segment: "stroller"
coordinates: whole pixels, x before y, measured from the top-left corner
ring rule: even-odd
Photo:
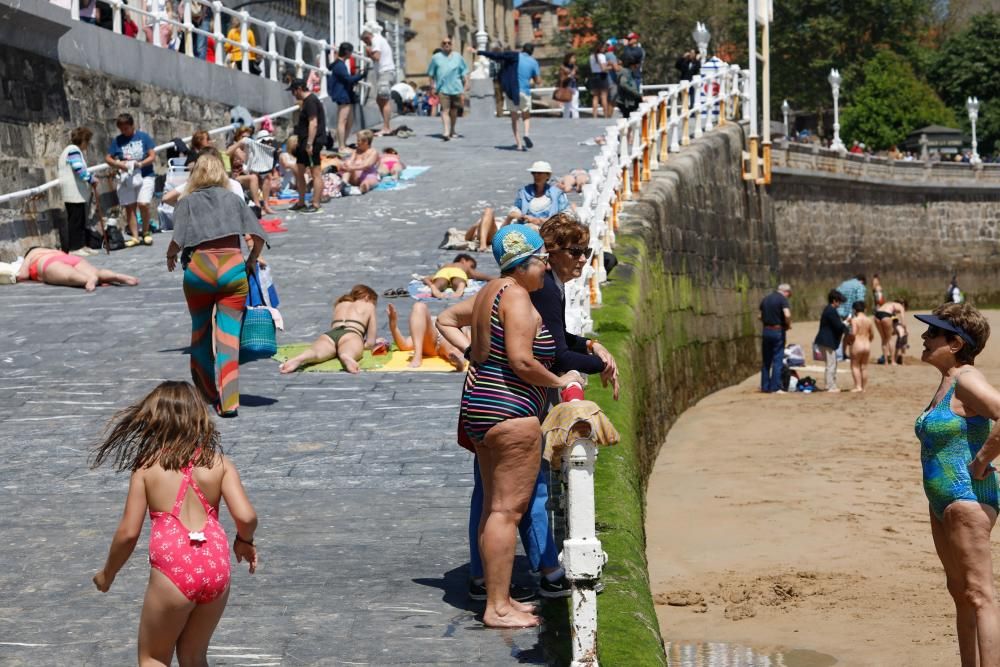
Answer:
[[[167,172],[164,184],[163,193],[165,194],[179,187],[186,182],[189,176],[189,172],[185,164],[187,158],[181,157],[169,159]],[[159,220],[159,229],[162,231],[168,231],[174,229],[174,223],[173,219],[174,207],[161,202],[157,208],[157,212]]]

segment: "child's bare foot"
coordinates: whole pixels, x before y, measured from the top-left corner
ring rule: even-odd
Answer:
[[[286,361],[279,365],[279,372],[282,374],[288,374],[296,371],[300,366],[302,362],[299,358],[293,358]]]
[[[856,388],[849,390],[853,393],[859,393],[864,391],[864,389],[862,388]]]
[[[421,366],[422,362],[422,358],[415,355],[414,356],[409,363],[409,367],[413,368],[417,368]]]
[[[340,359],[346,371],[350,373],[355,375],[360,373],[360,367],[357,361],[353,359],[348,358],[346,359]]]
[[[131,286],[137,286],[139,283],[139,279],[135,277],[123,274],[117,274],[116,278],[116,282],[126,285]]]
[[[495,628],[522,628],[535,627],[541,624],[541,619],[533,614],[527,612],[519,611],[509,607],[503,615],[499,613],[495,610],[488,607],[483,615],[483,622],[485,626]]]

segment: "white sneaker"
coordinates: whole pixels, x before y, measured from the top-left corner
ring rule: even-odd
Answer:
[[[85,257],[90,255],[87,248],[79,248],[79,249],[71,251],[68,254],[81,257]]]

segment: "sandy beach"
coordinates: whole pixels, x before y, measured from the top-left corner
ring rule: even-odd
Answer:
[[[867,393],[765,395],[758,392],[759,374],[706,398],[678,419],[661,451],[648,487],[646,528],[649,571],[663,638],[674,647],[722,641],[758,649],[762,655],[780,652],[787,667],[818,667],[822,665],[949,665],[958,663],[952,605],[932,543],[913,421],[932,397],[940,377],[935,369],[919,362],[923,326],[908,316],[911,347],[904,367],[871,366]],[[995,385],[1000,384],[1000,311],[989,312],[994,337],[976,362]],[[822,370],[809,353],[818,324],[796,323],[788,336],[807,350],[808,373],[822,386]],[[853,387],[847,362],[841,362],[838,383],[842,390]],[[876,333],[872,356],[879,357]],[[716,664],[759,664],[749,661]]]

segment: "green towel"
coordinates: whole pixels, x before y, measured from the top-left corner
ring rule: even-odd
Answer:
[[[310,343],[297,343],[278,346],[278,352],[271,358],[281,363],[299,354],[310,347]],[[342,372],[344,368],[339,359],[334,358],[320,363],[301,366],[298,370],[310,372]],[[359,363],[361,370],[371,370],[381,368],[389,356],[385,355],[374,357],[369,350],[365,350],[362,358]]]

